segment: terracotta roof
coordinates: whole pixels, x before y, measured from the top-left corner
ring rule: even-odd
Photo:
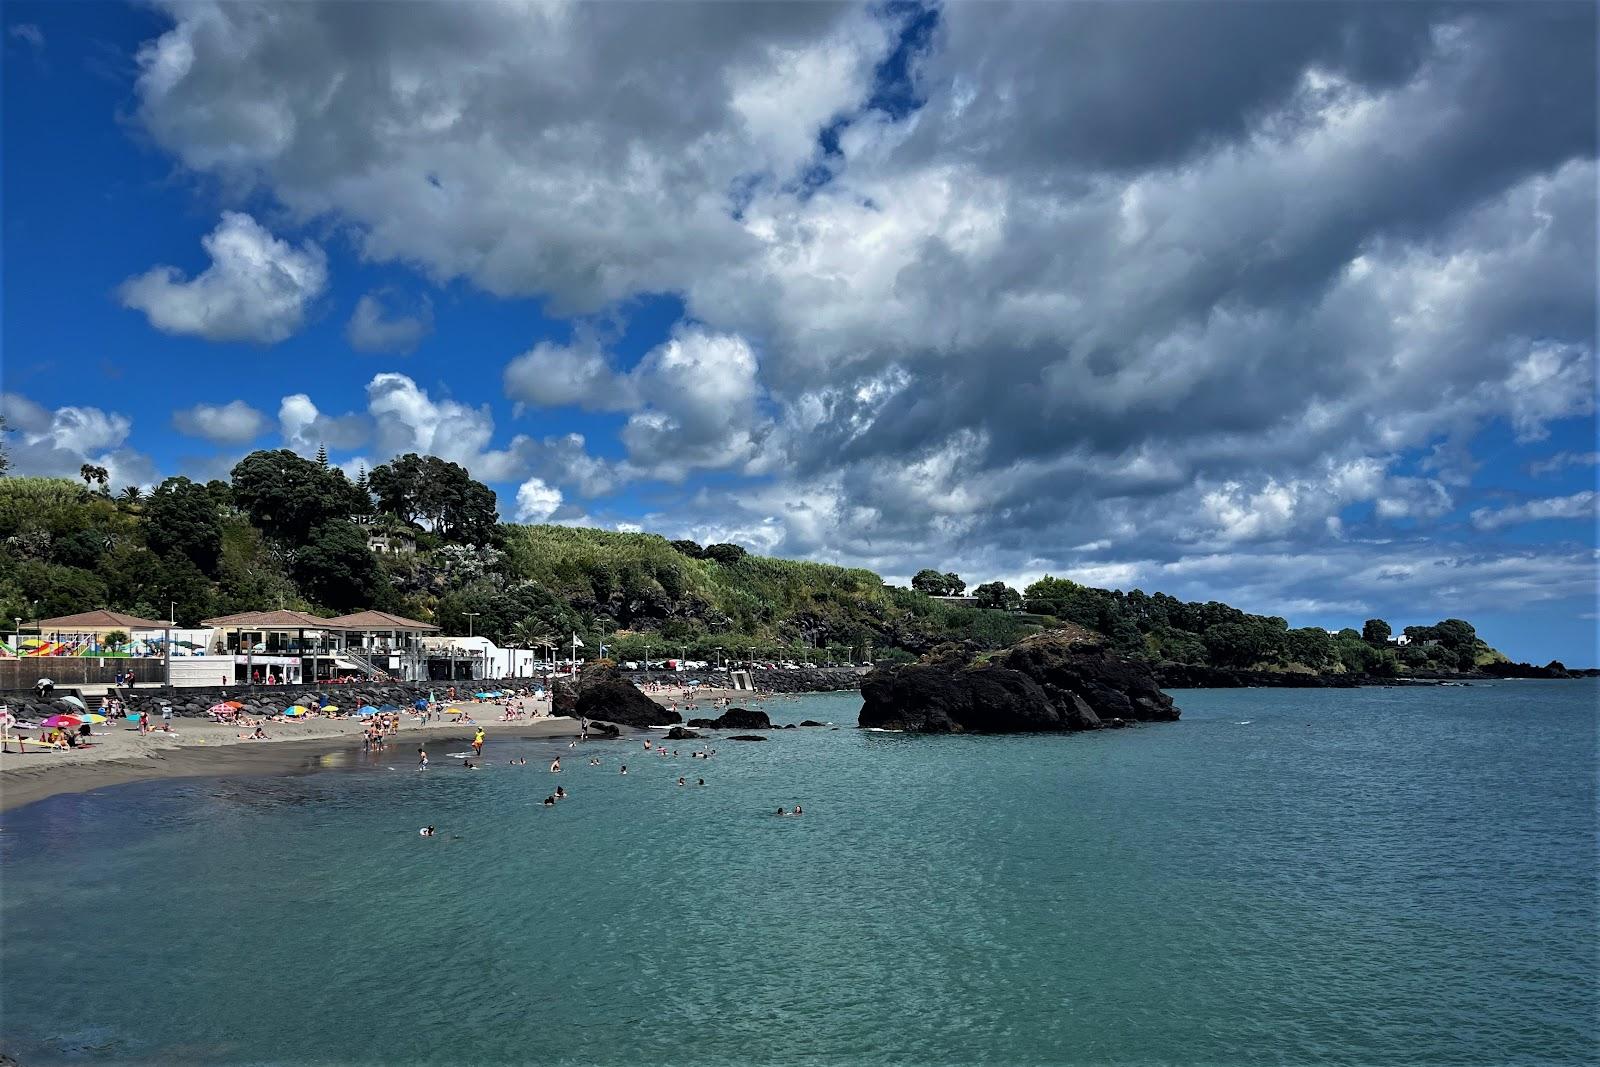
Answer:
[[[349,630],[376,631],[383,630],[436,631],[440,628],[435,625],[376,610],[368,610],[331,619],[328,623]]]
[[[146,619],[107,610],[97,610],[66,616],[40,620],[27,624],[27,628],[36,628],[42,631],[72,632],[102,630],[162,630],[175,627],[173,623]]]
[[[305,629],[316,630],[339,629],[344,628],[332,620],[292,610],[273,610],[271,611],[245,612],[203,620],[202,625],[206,626],[235,629],[297,630]]]

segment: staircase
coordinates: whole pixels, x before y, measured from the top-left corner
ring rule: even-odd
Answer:
[[[338,657],[349,661],[375,679],[387,679],[391,677],[389,671],[378,666],[370,660],[350,649],[344,649],[337,652]]]

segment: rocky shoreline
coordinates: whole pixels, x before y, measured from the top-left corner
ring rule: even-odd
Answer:
[[[944,646],[917,663],[873,670],[864,680],[859,726],[919,733],[991,733],[1068,732],[1123,727],[1140,723],[1178,721],[1181,712],[1161,690],[1148,666],[1110,654],[1096,635],[1074,626],[1028,637],[1000,655],[989,656],[967,646]]]

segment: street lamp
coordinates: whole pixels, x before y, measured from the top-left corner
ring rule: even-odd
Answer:
[[[469,638],[473,637],[473,620],[478,616],[482,614],[481,612],[463,612],[463,615],[468,618],[469,624]]]

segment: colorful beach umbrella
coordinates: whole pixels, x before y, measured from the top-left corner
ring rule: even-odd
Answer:
[[[298,705],[293,705],[284,710],[284,715],[291,717],[297,717],[306,715],[309,709]]]
[[[358,710],[358,714],[363,717],[366,717],[378,714],[379,709],[371,705],[365,705]]]
[[[108,721],[106,716],[96,713],[86,713],[78,717],[85,723],[94,724],[102,724]]]
[[[61,714],[48,717],[42,720],[40,725],[49,728],[75,728],[83,722],[78,716]]]
[[[59,698],[62,701],[73,705],[82,710],[87,710],[85,704],[80,698],[70,695]]]
[[[464,714],[463,709],[453,707],[445,708],[445,714],[454,715],[459,715]]]
[[[334,712],[340,710],[337,706],[329,704],[330,705],[324,705],[320,710],[324,712]]]

